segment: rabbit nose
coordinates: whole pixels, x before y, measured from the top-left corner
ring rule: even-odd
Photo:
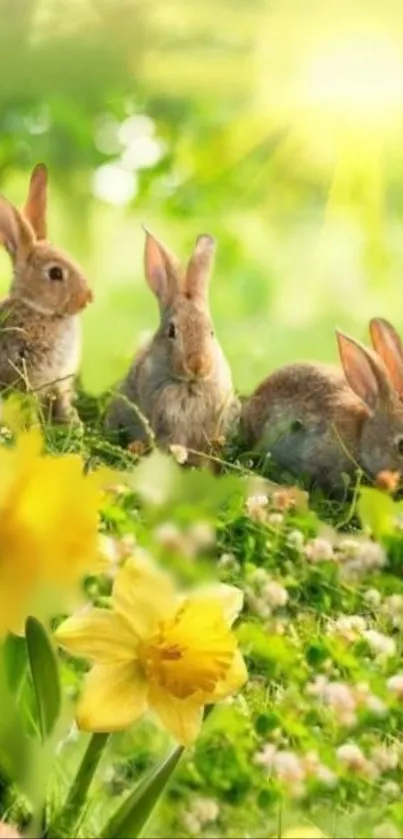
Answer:
[[[89,289],[87,289],[86,294],[86,303],[90,303],[93,302],[94,297],[93,296],[93,292]]]
[[[189,357],[187,362],[187,366],[190,373],[197,377],[201,377],[205,376],[209,373],[210,365],[199,355],[194,354]]]

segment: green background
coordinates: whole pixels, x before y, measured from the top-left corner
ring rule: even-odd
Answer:
[[[187,258],[199,232],[215,234],[219,247],[211,292],[211,306],[218,333],[233,368],[236,387],[246,393],[275,366],[301,357],[337,361],[334,325],[366,340],[368,318],[375,314],[391,318],[399,329],[403,280],[403,157],[402,153],[403,67],[401,63],[402,10],[398,2],[317,2],[313,0],[204,0],[19,0],[0,0],[0,189],[17,204],[24,199],[30,169],[37,160],[45,160],[51,171],[50,234],[54,242],[69,249],[85,268],[95,292],[95,301],[85,314],[84,385],[95,394],[112,385],[124,372],[135,350],[157,323],[157,307],[142,277],[143,221],[182,258]],[[6,290],[10,273],[6,254],[0,255],[1,288]]]

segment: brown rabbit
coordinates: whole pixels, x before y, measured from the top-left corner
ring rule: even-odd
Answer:
[[[186,270],[182,270],[178,261],[159,240],[146,230],[145,255],[145,273],[148,284],[158,300],[160,311],[160,326],[150,343],[137,356],[116,398],[112,402],[106,414],[106,425],[109,430],[123,431],[127,442],[145,444],[150,440],[143,417],[148,422],[160,447],[176,444],[204,453],[210,450],[212,440],[225,432],[239,405],[234,396],[230,369],[214,333],[208,303],[208,287],[214,252],[214,240],[208,235],[199,236]],[[188,462],[199,462],[197,455]]]
[[[55,421],[63,422],[78,421],[72,404],[75,377],[80,363],[81,337],[79,313],[93,298],[81,269],[69,256],[52,245],[47,239],[46,213],[47,209],[47,168],[39,163],[32,172],[27,202],[22,212],[0,196],[0,239],[12,259],[13,275],[9,297],[0,303],[0,389],[14,389],[37,393],[43,405]]]
[[[352,476],[358,466],[373,477],[382,471],[399,471],[403,469],[403,408],[394,384],[381,358],[358,342],[337,331],[338,346],[343,371],[335,368],[307,363],[298,363],[281,368],[266,379],[246,402],[243,409],[241,423],[247,444],[269,453],[279,466],[326,488],[341,488],[343,484],[343,473]]]

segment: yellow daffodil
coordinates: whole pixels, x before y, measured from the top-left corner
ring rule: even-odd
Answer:
[[[82,459],[76,455],[47,455],[42,453],[43,441],[38,428],[19,435],[14,447],[0,446],[0,636],[9,629],[20,628],[30,603],[41,585],[64,585],[75,581],[84,574],[96,569],[99,555],[98,530],[99,511],[103,497],[103,491],[111,479],[111,473],[104,469],[84,476]]]
[[[96,732],[107,732],[125,729],[151,708],[177,741],[185,745],[194,741],[200,729],[204,705],[216,703],[237,691],[247,679],[246,668],[231,627],[242,607],[242,593],[234,587],[222,585],[198,590],[186,596],[177,594],[171,578],[156,567],[143,555],[128,560],[117,574],[112,593],[112,610],[97,609],[71,617],[57,629],[56,638],[69,652],[92,660],[96,664],[86,678],[76,720],[81,729]]]

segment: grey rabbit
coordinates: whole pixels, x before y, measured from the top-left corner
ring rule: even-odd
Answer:
[[[342,369],[311,363],[296,363],[281,368],[270,375],[245,402],[242,412],[241,428],[246,442],[260,451],[269,453],[275,463],[297,476],[305,476],[310,482],[328,489],[339,489],[343,487],[343,473],[351,477],[359,467],[370,476],[375,477],[382,471],[401,471],[403,467],[403,405],[399,398],[403,393],[403,358],[397,358],[397,349],[388,332],[388,368],[380,355],[341,332],[336,331]],[[379,318],[371,321],[371,334],[378,337],[377,349],[381,351]]]
[[[136,357],[118,393],[109,406],[105,420],[107,429],[124,432],[127,443],[146,445],[149,439],[145,421],[149,423],[158,445],[163,448],[176,444],[191,450],[188,462],[198,463],[201,459],[199,453],[210,453],[212,441],[225,433],[238,412],[238,403],[234,394],[231,371],[215,335],[209,310],[208,289],[215,247],[213,238],[207,235],[200,235],[185,270],[176,258],[150,231],[145,231],[145,273],[148,285],[158,300],[160,315],[159,328],[150,342]]]

